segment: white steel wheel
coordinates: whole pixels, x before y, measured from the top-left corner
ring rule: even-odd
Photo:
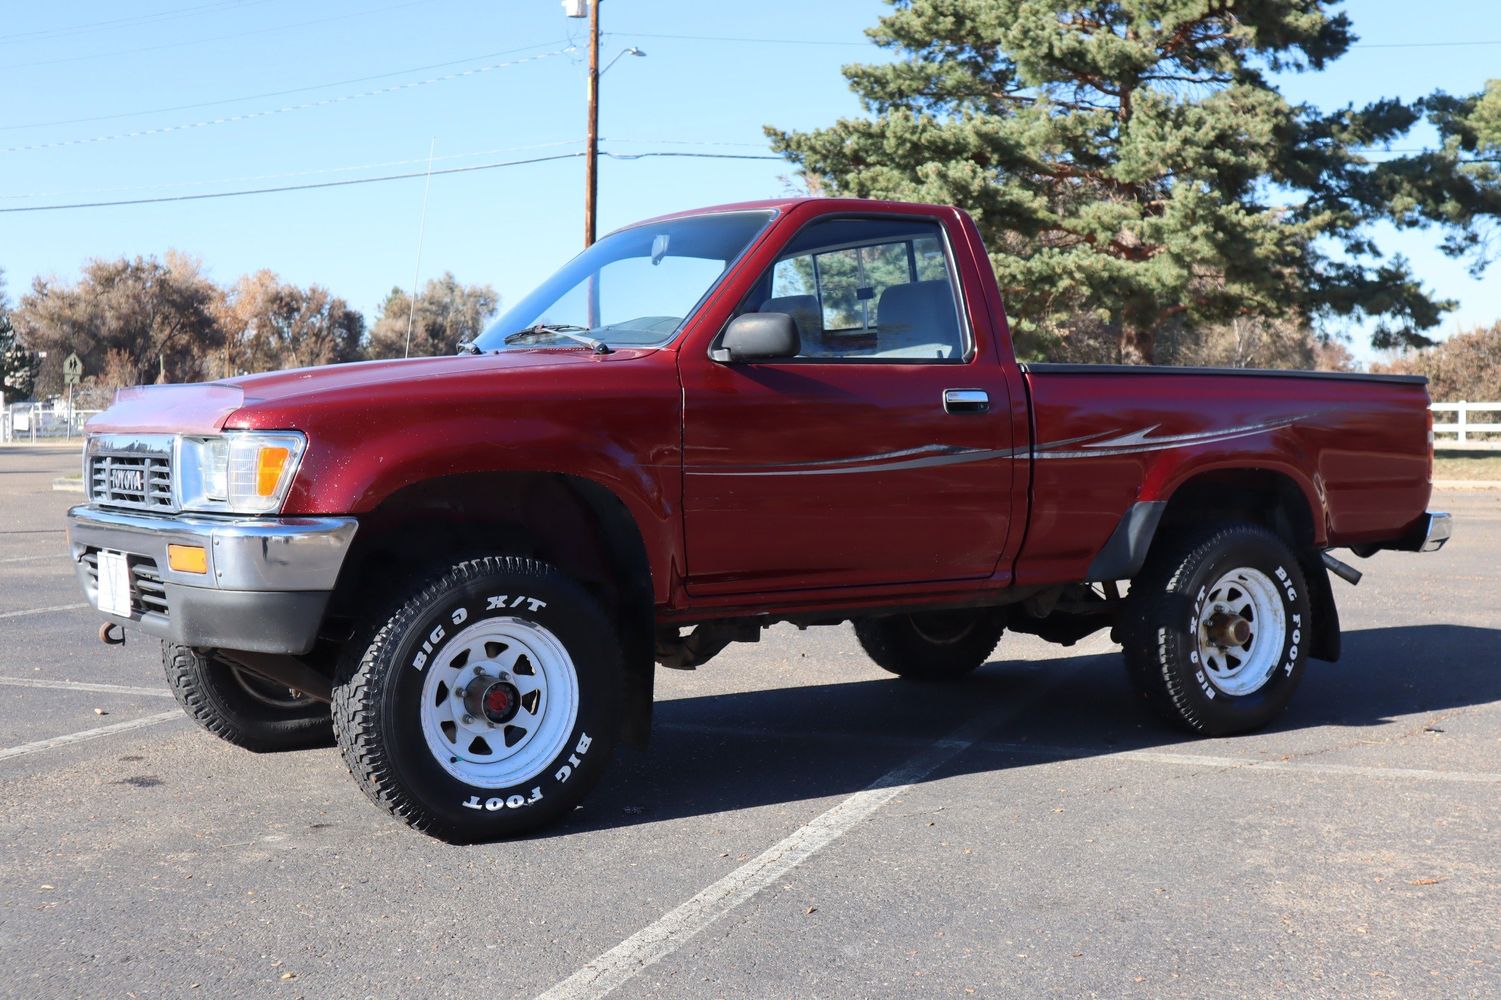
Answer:
[[[1200,611],[1197,631],[1199,656],[1205,672],[1214,687],[1225,694],[1238,697],[1253,694],[1266,684],[1281,661],[1287,634],[1285,604],[1279,587],[1268,575],[1253,567],[1238,567],[1223,574],[1210,588]]]
[[[1145,702],[1173,723],[1200,735],[1225,736],[1263,728],[1287,707],[1303,673],[1315,627],[1309,590],[1299,559],[1286,540],[1259,524],[1232,523],[1188,525],[1155,542],[1147,563],[1132,584],[1119,624],[1130,678]]]
[[[482,620],[456,634],[426,671],[420,702],[421,729],[428,748],[439,765],[452,776],[477,788],[503,788],[531,780],[561,753],[578,717],[579,683],[575,665],[566,648],[549,629],[519,618],[500,617]]]
[[[584,587],[551,565],[523,557],[483,556],[460,561],[412,587],[409,596],[383,620],[370,623],[368,637],[346,647],[333,690],[331,713],[341,753],[355,780],[372,800],[414,828],[458,843],[515,836],[569,817],[607,767],[620,728],[624,679],[622,631]]]

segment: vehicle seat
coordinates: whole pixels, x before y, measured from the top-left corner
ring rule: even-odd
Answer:
[[[954,358],[962,355],[961,340],[951,286],[947,280],[936,279],[889,286],[880,296],[877,308],[877,356],[911,358]]]
[[[780,312],[792,317],[798,330],[802,347],[800,356],[818,356],[824,354],[822,312],[817,297],[813,295],[791,295],[767,298],[756,310],[761,313]]]

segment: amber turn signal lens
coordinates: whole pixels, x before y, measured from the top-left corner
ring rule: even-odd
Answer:
[[[175,571],[188,573],[203,574],[207,572],[207,562],[206,551],[204,547],[168,544],[168,560],[170,568]]]
[[[287,447],[266,446],[259,449],[256,466],[256,494],[261,497],[270,497],[274,496],[283,471],[290,457],[290,451]]]

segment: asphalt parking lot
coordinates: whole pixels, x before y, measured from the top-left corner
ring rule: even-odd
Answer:
[[[66,559],[61,517],[77,495],[51,491],[52,478],[77,468],[76,449],[0,447],[0,995],[19,997],[667,997],[1370,996],[1497,997],[1501,979],[1501,492],[1438,495],[1433,506],[1456,513],[1456,539],[1438,555],[1379,554],[1356,591],[1337,582],[1347,640],[1341,664],[1313,663],[1291,711],[1269,732],[1227,740],[1185,741],[1133,704],[1116,649],[1099,636],[1068,650],[1008,635],[992,664],[958,685],[920,688],[889,678],[862,657],[848,629],[773,630],[760,645],[736,647],[698,672],[659,674],[656,736],[648,753],[621,750],[609,777],[567,825],[526,841],[454,848],[409,831],[364,800],[333,750],[258,757],[214,740],[179,714],[162,679],[158,645],[136,635],[122,648],[101,646]]]

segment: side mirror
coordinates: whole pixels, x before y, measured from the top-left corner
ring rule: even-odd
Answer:
[[[728,363],[796,358],[801,349],[799,332],[795,320],[786,313],[768,312],[764,313],[748,313],[735,318],[726,328],[718,346],[711,354],[712,360]]]

